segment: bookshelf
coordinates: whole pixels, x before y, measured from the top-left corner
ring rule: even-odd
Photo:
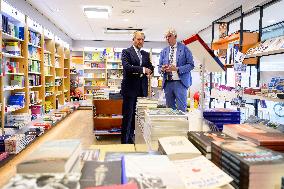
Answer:
[[[91,99],[95,95],[102,92],[102,90],[107,88],[112,90],[121,89],[121,83],[123,76],[123,69],[121,59],[121,55],[122,49],[118,48],[93,48],[92,52],[87,50],[83,52],[84,77],[84,99]]]
[[[219,39],[213,42],[211,46],[212,50],[223,50],[228,49],[230,44],[234,44],[241,45],[242,49],[241,53],[246,53],[248,50],[249,49],[254,46],[258,43],[258,33],[243,32],[243,38],[241,42],[241,34],[238,32],[224,38]],[[248,64],[253,65],[257,64],[257,59],[255,58],[248,58],[243,61],[243,64]],[[229,66],[231,65],[227,65],[225,66]]]
[[[105,59],[104,54],[104,49],[101,49],[97,48],[99,49],[95,49],[92,51],[84,51],[83,54],[84,75],[84,84],[83,82],[84,88],[84,99],[92,99],[94,94],[96,94],[97,90],[101,90],[103,88],[107,87],[107,68]]]
[[[63,105],[70,100],[70,54],[69,45],[61,40],[59,37],[55,37],[49,30],[45,28],[4,1],[1,1],[2,27],[0,34],[1,43],[3,47],[1,51],[0,80],[0,109],[1,115],[0,120],[2,131],[4,130],[7,118],[11,113],[15,114],[20,114],[31,115],[34,105],[41,106],[48,112],[52,109],[56,109],[56,99],[58,99],[59,104]],[[24,97],[21,105],[11,106],[11,97],[15,97],[16,94]],[[58,77],[61,82],[57,83],[55,82]]]
[[[64,87],[64,96],[65,102],[70,102],[70,52],[69,45],[66,43],[64,43],[64,69],[63,67],[64,75],[63,79]]]
[[[52,109],[54,109],[56,105],[54,90],[55,91],[54,83],[55,79],[55,67],[54,69],[55,61],[55,49],[54,34],[49,31],[50,30],[44,29],[44,76],[45,88],[44,86],[45,98],[44,104],[45,106],[45,111],[48,112]]]
[[[63,81],[64,73],[64,50],[63,41],[61,41],[56,35],[55,40],[55,66],[54,64],[55,70],[55,80],[54,84],[55,88],[55,93],[56,99],[60,105],[63,105],[65,101],[64,98],[64,85]]]

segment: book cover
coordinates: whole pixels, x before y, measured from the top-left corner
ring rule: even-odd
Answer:
[[[250,125],[246,124],[225,124],[223,127],[223,133],[224,133],[237,139],[239,137],[239,133],[243,132],[260,133],[264,133],[267,131],[264,131],[258,128],[256,128]]]
[[[116,185],[103,186],[93,187],[88,187],[84,189],[138,189],[138,187],[136,183],[132,182],[129,182],[131,183]]]
[[[82,169],[82,174],[80,180],[81,188],[91,187],[98,186],[107,185],[120,184],[121,182],[121,161],[104,162],[92,161],[86,161]]]
[[[123,157],[122,164],[122,183],[126,183],[132,181],[137,183],[139,189],[148,189],[173,188],[184,189],[185,187],[184,183],[178,175],[177,171],[173,163],[169,160],[167,156],[161,155],[149,155],[137,156],[127,155]]]
[[[283,168],[282,170],[284,170],[284,158],[283,153],[276,152],[256,145],[256,144],[252,143],[248,141],[232,141],[216,142],[212,142],[221,148],[222,152],[221,151],[222,156],[226,156],[229,160],[234,162],[237,165],[241,167],[244,171],[255,172],[268,172],[272,171],[276,172]]]
[[[27,158],[17,166],[17,173],[52,173],[65,172],[69,172],[78,158],[80,154],[81,149],[81,145],[80,140],[70,139],[64,140],[54,140],[48,141],[39,146],[37,149],[27,156]]]
[[[213,132],[195,131],[191,131],[189,132],[188,133],[188,137],[195,141],[204,149],[207,151],[205,152],[211,152],[211,142],[214,141],[222,141],[229,140],[233,140],[235,139],[226,134],[221,132]]]
[[[258,145],[263,146],[284,146],[284,133],[257,133],[245,132],[241,132],[240,134],[239,132],[239,137],[246,140],[250,141]]]
[[[13,189],[17,188],[32,189],[42,188],[51,189],[55,188],[58,189],[80,189],[79,179],[81,174],[77,173],[67,173],[69,174],[64,173],[48,174],[44,173],[46,174],[17,174],[13,177],[10,180],[3,188],[4,189]]]
[[[226,174],[210,161],[204,157],[200,156],[192,159],[181,160],[177,160],[173,161],[173,162],[177,168],[179,174],[183,180],[187,188],[201,189],[202,188],[214,188],[223,186],[229,184],[233,179],[229,176]]]

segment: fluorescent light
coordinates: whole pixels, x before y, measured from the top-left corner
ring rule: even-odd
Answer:
[[[108,19],[108,18],[110,15],[111,11],[110,7],[106,6],[94,6],[90,7],[84,7],[84,11],[87,17],[90,18],[97,18]]]
[[[84,47],[84,51],[89,51],[100,52],[104,51],[104,48],[90,47]]]

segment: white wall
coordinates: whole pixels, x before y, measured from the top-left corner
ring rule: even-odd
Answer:
[[[128,41],[100,41],[82,40],[73,40],[72,45],[72,50],[77,51],[82,51],[84,47],[93,47],[104,48],[108,47],[121,48],[127,48],[131,46],[132,45],[132,41],[131,39]],[[163,48],[167,46],[167,43],[165,42],[148,42],[146,41],[143,48],[150,49],[150,48],[159,49]]]
[[[64,41],[68,43],[70,45],[72,45],[72,40],[65,32],[60,29],[52,22],[45,16],[39,12],[26,1],[22,0],[5,0],[6,2],[14,7],[24,14],[31,18],[33,20],[37,22],[49,30]]]

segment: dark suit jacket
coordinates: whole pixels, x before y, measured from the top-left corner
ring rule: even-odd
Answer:
[[[133,46],[130,46],[132,47],[123,50],[122,53],[123,76],[123,78],[121,86],[121,92],[123,96],[136,97],[141,96],[146,97],[148,93],[148,80],[147,76],[143,73],[143,67],[149,68],[153,71],[153,67],[150,61],[150,57],[148,52],[142,50],[140,51],[142,56],[142,64],[140,67],[140,62],[137,54]]]

